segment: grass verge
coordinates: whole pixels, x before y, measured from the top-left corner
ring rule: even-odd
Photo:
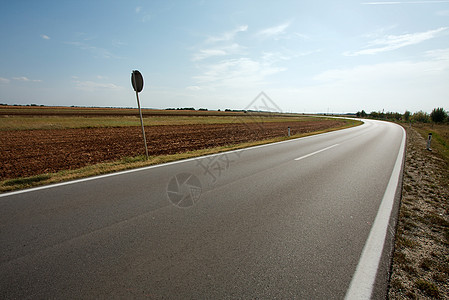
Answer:
[[[443,159],[449,167],[449,124],[414,124],[414,129],[425,139],[427,139],[429,133],[433,133],[432,134],[431,148],[434,148],[439,157]],[[449,172],[446,172],[446,176],[449,183]]]
[[[407,149],[403,183],[402,198],[399,214],[392,268],[389,295],[389,299],[449,299],[449,250],[449,179],[449,152],[447,148],[449,141],[449,125],[414,124],[412,128],[405,126],[407,130]],[[426,140],[429,132],[438,137],[432,140],[432,151],[426,150]]]
[[[204,149],[170,155],[152,156],[147,160],[144,156],[130,157],[126,157],[116,161],[97,164],[84,167],[79,169],[71,170],[65,170],[54,173],[50,173],[29,177],[11,179],[0,181],[0,192],[5,192],[23,189],[50,184],[62,182],[104,174],[153,165],[191,158],[245,148],[272,143],[309,136],[343,129],[360,125],[363,123],[356,120],[346,120],[345,125],[335,128],[329,128],[325,130],[318,131],[300,134],[289,137],[279,137],[265,140],[255,141],[244,143]]]

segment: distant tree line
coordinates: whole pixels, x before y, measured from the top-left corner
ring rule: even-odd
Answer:
[[[449,123],[448,112],[441,107],[439,108],[434,108],[430,114],[423,111],[419,111],[412,114],[410,111],[405,111],[403,114],[395,112],[380,112],[372,111],[371,113],[367,113],[363,110],[356,113],[356,116],[360,118],[368,118],[384,120],[395,121],[414,122],[427,123],[431,122],[438,123]]]
[[[196,109],[192,107],[186,107],[184,108],[166,108],[166,110],[182,110],[195,111]],[[205,109],[201,109],[199,110],[203,110]]]

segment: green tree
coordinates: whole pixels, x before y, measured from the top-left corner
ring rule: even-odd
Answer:
[[[442,123],[446,120],[447,116],[447,114],[445,110],[441,107],[442,108],[434,108],[430,115],[431,118],[433,122],[438,123]]]
[[[403,116],[405,121],[408,122],[410,121],[410,117],[411,115],[410,111],[406,110]]]
[[[373,111],[370,113],[370,117],[376,119],[380,118],[380,113],[375,111]]]
[[[357,117],[360,117],[365,118],[367,115],[365,111],[363,109],[362,111],[358,111],[356,114]]]

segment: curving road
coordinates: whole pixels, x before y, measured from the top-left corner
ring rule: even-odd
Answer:
[[[405,132],[400,126],[384,122],[367,120],[362,126],[334,132],[231,152],[24,191],[0,195],[0,298],[141,298],[200,299],[236,298],[359,299],[384,297],[388,276],[391,249],[399,196],[405,140]]]

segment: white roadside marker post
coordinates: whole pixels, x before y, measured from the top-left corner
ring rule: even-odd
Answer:
[[[142,91],[144,82],[143,83],[143,78],[141,74],[138,70],[133,70],[132,73],[131,80],[133,88],[136,93],[137,102],[139,111],[141,127],[142,127],[142,131],[145,148],[146,155],[146,159],[148,159],[149,158],[147,145],[144,127],[143,122],[142,113],[138,93]]]
[[[431,146],[432,133],[429,133],[427,143],[427,150],[432,151]]]

